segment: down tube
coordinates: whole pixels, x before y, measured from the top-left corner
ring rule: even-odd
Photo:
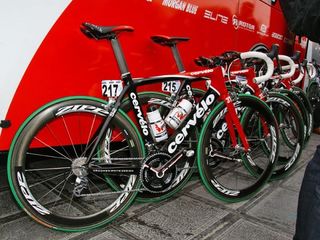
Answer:
[[[212,107],[220,96],[220,94],[216,89],[210,88],[209,89],[198,103],[192,110],[185,120],[182,123],[175,132],[167,141],[165,145],[162,148],[163,151],[167,151],[170,154],[174,154],[178,148],[179,145],[184,142],[184,141],[194,127],[200,126],[203,117],[208,110],[212,108]]]

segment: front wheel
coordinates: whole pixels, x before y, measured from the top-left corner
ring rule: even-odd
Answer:
[[[110,222],[126,210],[134,199],[140,187],[140,183],[138,173],[119,173],[111,163],[115,162],[121,164],[131,162],[138,166],[145,154],[140,135],[135,126],[121,110],[114,115],[104,134],[103,141],[108,140],[108,148],[97,149],[90,163],[85,163],[101,129],[102,124],[108,113],[105,109],[106,102],[98,99],[86,97],[73,97],[58,100],[48,104],[37,111],[26,120],[17,133],[11,146],[8,159],[8,177],[13,195],[22,209],[35,220],[43,225],[57,230],[68,231],[86,231]],[[105,175],[113,172],[118,175],[123,174],[127,176],[126,181],[120,191],[113,191],[106,182]],[[108,169],[108,173],[103,172]],[[101,151],[105,151],[102,155]]]
[[[279,139],[278,127],[274,116],[266,104],[255,97],[248,95],[239,95],[237,102],[235,102],[239,117],[241,118],[252,119],[251,124],[245,126],[242,122],[244,131],[250,147],[250,151],[244,152],[240,140],[236,148],[231,144],[228,130],[225,118],[227,113],[227,108],[223,101],[210,113],[205,122],[200,135],[197,151],[197,159],[200,176],[206,188],[212,195],[225,202],[237,202],[248,198],[253,195],[267,182],[271,175],[277,159],[278,153],[278,137]],[[253,174],[252,168],[263,169],[257,174]]]

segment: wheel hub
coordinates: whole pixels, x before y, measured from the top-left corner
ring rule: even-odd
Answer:
[[[88,175],[88,171],[86,166],[84,166],[86,163],[87,158],[83,157],[81,157],[76,159],[75,159],[72,164],[72,170],[73,174],[77,176],[78,177],[84,177]]]

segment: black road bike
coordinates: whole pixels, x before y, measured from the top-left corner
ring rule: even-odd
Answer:
[[[225,86],[218,68],[175,75],[167,75],[133,80],[127,66],[118,39],[120,33],[133,31],[132,27],[125,26],[103,27],[84,22],[82,28],[83,34],[95,39],[104,39],[110,41],[121,73],[121,82],[110,82],[105,85],[115,95],[107,101],[91,97],[76,96],[59,99],[45,105],[31,115],[22,125],[15,136],[10,149],[8,160],[8,178],[13,195],[20,206],[26,213],[39,223],[50,228],[65,231],[84,231],[101,226],[115,219],[127,209],[140,191],[161,192],[171,188],[179,176],[179,163],[183,162],[182,166],[193,160],[196,153],[199,171],[204,184],[211,193],[223,200],[233,202],[246,199],[256,193],[270,177],[277,159],[278,145],[277,140],[279,135],[276,120],[267,105],[255,97],[246,95],[230,96]],[[187,116],[178,128],[172,132],[166,141],[158,143],[153,139],[136,90],[138,86],[165,81],[181,81],[182,85],[197,81],[207,80],[210,76],[211,83],[208,90]],[[128,116],[120,108],[122,101],[128,95],[139,126],[139,130]],[[186,142],[197,125],[206,116],[201,130],[196,151],[195,147]],[[248,123],[251,118],[260,119],[259,125],[264,126],[260,136],[251,135],[254,129]],[[256,177],[249,174],[246,168],[253,161],[262,171]],[[268,149],[263,156],[253,156],[258,143]],[[116,191],[107,180],[114,177],[120,180]],[[237,113],[237,109],[246,109],[239,120]]]

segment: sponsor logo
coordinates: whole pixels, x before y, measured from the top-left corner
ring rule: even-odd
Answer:
[[[261,24],[260,29],[261,30],[256,33],[259,34],[263,36],[268,36],[267,32],[268,30],[268,26],[264,24]]]
[[[277,142],[276,131],[274,127],[270,126],[270,130],[273,143],[272,141],[272,148],[271,155],[270,159],[271,163],[274,163],[276,158],[277,148],[277,144],[278,144]]]
[[[238,196],[240,192],[240,191],[231,190],[226,188],[222,186],[214,179],[212,179],[211,182],[217,190],[224,194],[231,196]]]
[[[283,35],[282,35],[278,33],[273,32],[271,35],[272,38],[282,41],[283,39]]]
[[[231,71],[231,75],[236,76],[234,75],[239,75],[248,73],[250,71],[248,69],[244,69],[244,70]],[[247,77],[243,76],[241,76],[245,78]]]
[[[233,15],[232,19],[232,23],[235,29],[238,29],[239,28],[253,32],[255,29],[255,25],[252,24],[238,19],[239,18],[235,15]]]
[[[217,137],[219,140],[223,137],[224,133],[228,130],[228,127],[226,122],[225,121],[222,125],[221,129],[217,132]]]
[[[106,110],[95,106],[87,105],[68,105],[70,106],[63,107],[59,109],[55,115],[56,116],[60,116],[60,115],[68,113],[81,111],[82,112],[89,112],[103,116],[108,116],[106,115],[111,114]]]
[[[111,163],[110,158],[110,142],[112,134],[112,130],[109,128],[107,131],[104,143],[105,143],[104,146],[104,161],[108,163]]]
[[[282,103],[281,104],[287,107],[291,106],[289,105],[291,104],[286,101],[280,98],[274,97],[269,97],[267,100],[268,104],[270,102]]]
[[[312,135],[311,134],[311,132],[313,125],[313,119],[312,114],[309,114],[309,123],[308,136]]]
[[[198,119],[202,118],[207,110],[208,110],[209,106],[213,104],[215,100],[215,94],[211,94],[206,97],[207,98],[196,105],[196,110],[192,117],[182,129],[180,133],[176,135],[176,136],[173,142],[171,142],[168,146],[168,152],[171,154],[175,152],[177,148],[178,145],[181,144],[188,135],[188,129],[192,126],[196,126],[197,122],[197,118]]]
[[[119,196],[119,198],[109,207],[110,209],[110,213],[114,211],[125,201],[133,187],[134,183],[136,179],[136,175],[135,177],[134,175],[130,177],[128,183],[123,191],[126,192]]]
[[[163,0],[162,5],[167,7],[182,11],[195,15],[197,13],[198,7],[197,5],[185,2],[186,1],[176,0]]]
[[[223,24],[228,24],[228,22],[229,18],[226,16],[219,14],[216,13],[216,14],[209,10],[205,10],[204,14],[204,18],[214,21],[219,22]]]
[[[165,124],[163,123],[161,124],[155,124],[155,128],[157,132],[158,133],[162,133],[165,129]]]
[[[238,29],[239,27],[239,21],[237,16],[235,15],[233,15],[232,19],[232,23],[235,29]]]
[[[171,186],[171,188],[175,187],[177,184],[181,182],[190,170],[189,168],[190,166],[188,162],[187,162],[185,166],[184,167],[184,168],[178,176],[179,177],[176,177]]]
[[[28,202],[30,206],[40,214],[43,215],[48,215],[50,214],[49,210],[48,210],[41,205],[35,200],[28,187],[26,181],[25,177],[23,173],[17,172],[17,178],[20,189],[23,195]]]
[[[260,26],[260,31],[265,34],[266,34],[267,30],[267,26],[263,24]]]
[[[285,167],[285,170],[289,169],[295,162],[298,156],[300,149],[301,148],[299,142],[296,147],[296,149],[294,153],[294,154],[289,162]]]
[[[190,73],[191,76],[196,76],[206,74],[213,73],[214,70],[212,69],[205,69],[207,70],[195,71]]]
[[[223,108],[225,109],[221,111],[218,116],[214,119],[213,123],[213,127],[214,129],[217,124],[219,120],[220,121],[221,118],[226,114],[227,110],[227,108]]]
[[[138,121],[142,130],[142,133],[146,136],[150,135],[149,134],[147,123],[144,119],[142,113],[141,109],[137,100],[137,98],[136,94],[132,92],[131,94],[130,92],[130,97],[132,100],[132,102],[133,106],[137,113]]]

